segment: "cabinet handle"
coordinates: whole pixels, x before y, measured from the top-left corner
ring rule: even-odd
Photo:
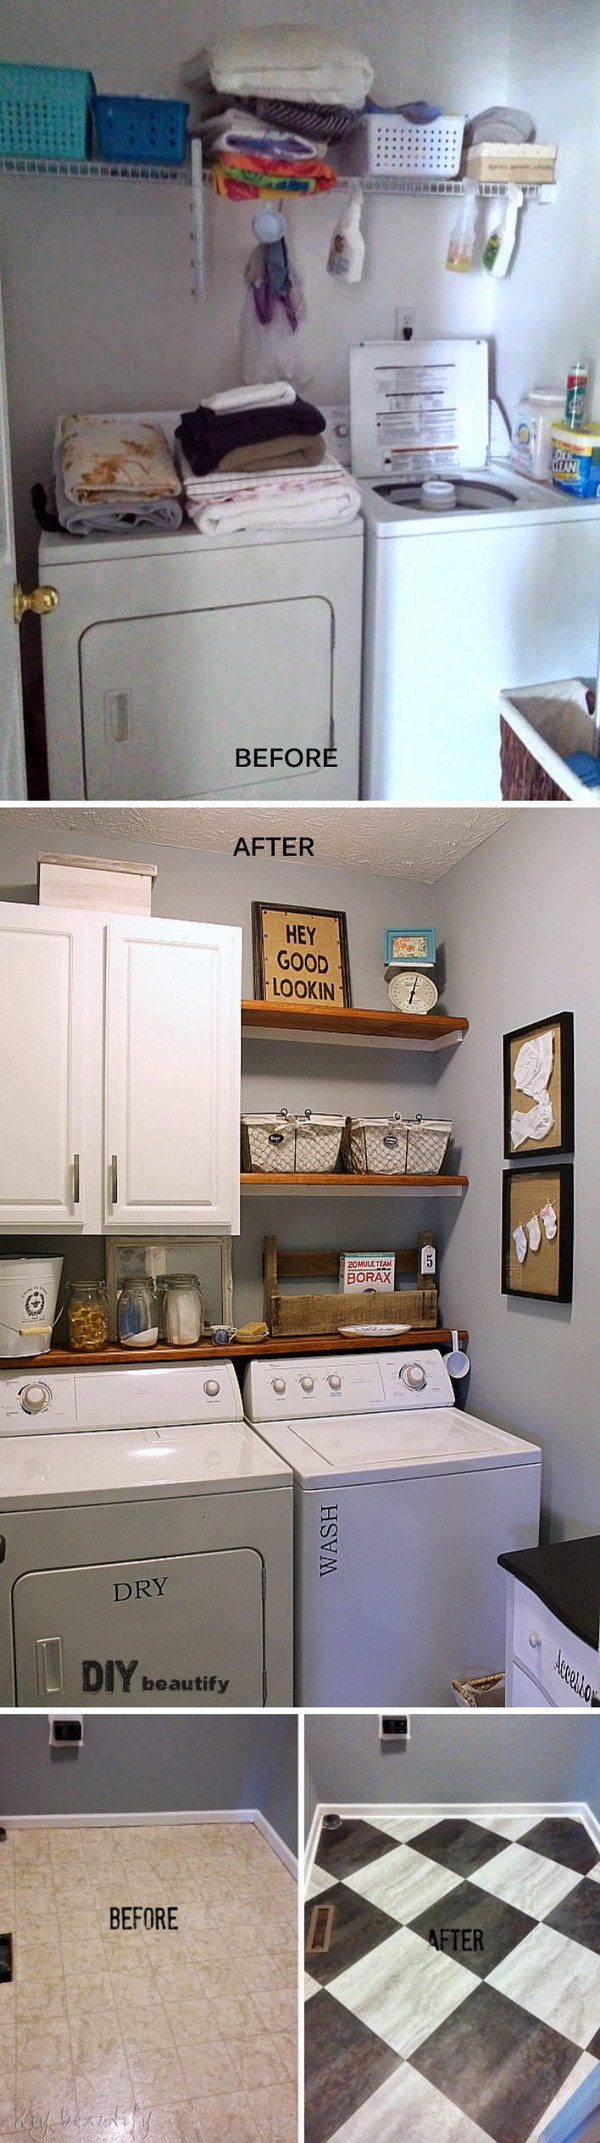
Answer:
[[[113,1206],[117,1206],[118,1196],[118,1157],[113,1153],[111,1161],[111,1201]]]
[[[73,1203],[77,1206],[80,1202],[80,1156],[76,1152],[73,1157]]]
[[[534,1630],[530,1632],[529,1639],[529,1645],[534,1648],[541,1647],[542,1639],[540,1634]]]

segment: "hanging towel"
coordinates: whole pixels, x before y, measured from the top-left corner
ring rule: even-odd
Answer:
[[[360,111],[373,83],[373,70],[365,54],[341,37],[304,26],[267,24],[253,28],[240,27],[227,34],[213,38],[204,53],[185,67],[184,78],[195,86],[209,74],[215,89],[221,94],[243,99],[247,96],[283,96],[297,102],[340,105]]]

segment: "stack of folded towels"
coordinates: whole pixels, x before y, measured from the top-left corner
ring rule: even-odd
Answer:
[[[161,530],[178,528],[182,523],[181,484],[163,429],[155,422],[127,417],[67,414],[60,417],[56,428],[54,455],[54,480],[57,514],[61,527],[73,535],[85,535],[93,532],[126,533],[147,525]]]
[[[326,421],[320,411],[297,396],[288,382],[229,390],[200,404],[197,410],[183,415],[176,431],[176,449],[181,475],[186,513],[202,534],[217,534],[255,528],[286,527],[352,520],[360,509],[360,492],[352,477],[325,449],[323,437]]]
[[[295,193],[322,190],[335,183],[335,173],[325,158],[327,143],[355,123],[373,82],[373,70],[364,54],[344,39],[303,26],[268,24],[215,37],[206,51],[184,69],[186,83],[200,93],[205,108],[208,96],[213,111],[198,125],[217,191],[238,198],[270,191]]]

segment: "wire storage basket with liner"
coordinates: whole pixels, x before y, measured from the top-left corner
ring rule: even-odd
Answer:
[[[352,1172],[380,1174],[436,1174],[441,1171],[452,1132],[452,1124],[441,1120],[429,1120],[418,1115],[413,1119],[404,1119],[399,1113],[386,1118],[347,1119]]]
[[[242,1172],[311,1173],[329,1173],[344,1172],[348,1144],[345,1117],[314,1114],[309,1108],[298,1118],[283,1109],[276,1114],[251,1112],[242,1116]]]
[[[576,678],[532,686],[526,691],[503,691],[500,696],[501,793],[504,801],[600,801],[600,732],[594,687]]]

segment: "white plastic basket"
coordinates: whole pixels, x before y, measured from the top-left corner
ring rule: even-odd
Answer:
[[[373,112],[362,116],[355,130],[336,147],[335,158],[337,169],[342,173],[350,175],[384,174],[411,177],[426,175],[442,179],[455,177],[459,172],[465,123],[464,116],[446,115],[420,124],[391,112]]]
[[[439,1120],[427,1120],[418,1116],[406,1124],[407,1144],[406,1173],[411,1174],[436,1174],[441,1171],[449,1142],[452,1135],[452,1124]]]
[[[392,1116],[352,1120],[350,1126],[350,1146],[352,1171],[356,1173],[395,1174],[406,1174],[407,1126],[399,1113]]]

